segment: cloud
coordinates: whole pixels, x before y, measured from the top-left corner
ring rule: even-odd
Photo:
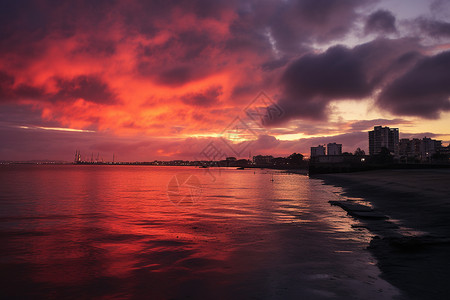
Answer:
[[[40,102],[56,102],[60,101],[68,103],[81,99],[89,102],[107,104],[112,104],[118,101],[117,95],[110,89],[110,87],[97,76],[91,75],[82,75],[71,79],[55,78],[51,80],[54,86],[54,92],[47,91],[44,86],[34,86],[24,83],[16,84],[16,79],[12,76],[0,70],[0,102],[9,102],[21,100],[30,100]]]
[[[407,36],[391,12],[382,9],[368,16],[373,1],[359,0],[242,0],[214,0],[149,1],[141,0],[89,1],[85,0],[49,1],[24,0],[19,2],[3,1],[0,8],[0,108],[4,114],[13,111],[13,105],[32,112],[17,115],[17,124],[94,130],[115,136],[155,136],[175,138],[218,134],[236,117],[241,116],[244,109],[262,89],[284,110],[284,116],[271,124],[277,125],[287,121],[311,120],[302,130],[311,134],[336,133],[350,128],[348,124],[336,124],[336,131],[331,131],[335,123],[320,124],[333,118],[333,102],[350,99],[359,100],[383,95],[375,105],[397,114],[415,115],[405,110],[410,102],[392,99],[391,94],[413,69],[417,62],[431,57],[440,46],[442,50],[447,46],[436,43],[448,36],[446,19],[429,16],[416,23],[417,37],[391,39],[381,38],[384,34],[397,32],[399,36]],[[432,97],[433,89],[425,87],[417,105],[428,95],[432,107],[429,116],[437,116],[446,109],[443,100],[446,92],[439,86],[440,97]],[[183,147],[158,140],[161,146],[169,149],[166,154],[158,153],[151,144],[132,144],[161,157],[169,153],[184,153]],[[288,142],[265,137],[260,140],[285,149],[293,149]],[[357,40],[363,33],[365,25],[367,32],[378,34],[376,39],[362,44]],[[440,37],[423,47],[425,35]],[[301,132],[301,128],[293,128],[293,133]],[[337,41],[348,45],[335,45]]]
[[[336,46],[328,49],[325,53],[318,55],[307,55],[291,64],[286,70],[282,79],[288,93],[301,96],[307,98],[322,97],[327,98],[331,97],[338,98],[357,98],[367,96],[370,92],[371,88],[365,76],[360,59],[355,55],[349,49],[342,46]]]
[[[74,101],[80,99],[90,102],[106,104],[113,104],[118,100],[116,95],[105,82],[102,81],[98,76],[90,75],[84,75],[82,76],[78,76],[72,79],[65,79],[59,78],[55,79],[58,92],[51,96],[51,99],[58,101]]]
[[[350,31],[358,16],[358,12],[368,1],[347,0],[317,1],[308,0],[292,1],[209,1],[203,0],[170,2],[133,0],[129,1],[68,1],[55,4],[51,1],[28,1],[19,4],[3,3],[0,22],[3,29],[0,38],[0,68],[7,71],[6,77],[0,76],[0,101],[25,102],[41,109],[43,118],[56,120],[65,126],[83,126],[110,129],[116,132],[135,129],[149,131],[156,126],[155,122],[164,122],[168,120],[172,123],[163,134],[170,134],[172,126],[183,126],[185,134],[203,128],[211,128],[209,118],[193,119],[194,112],[177,113],[183,109],[180,104],[201,107],[217,106],[217,111],[233,105],[244,106],[262,89],[274,92],[277,88],[276,78],[293,58],[311,51],[312,42],[325,43],[344,36]],[[219,116],[218,121],[226,124],[230,116]],[[222,86],[220,90],[207,89],[214,86]],[[207,113],[196,111],[197,116]]]
[[[212,86],[205,90],[197,93],[190,93],[182,97],[182,99],[183,103],[194,106],[209,106],[213,105],[219,101],[219,97],[223,94],[223,91],[221,86]]]
[[[326,120],[333,112],[330,105],[333,101],[348,100],[361,100],[373,97],[376,92],[383,89],[392,82],[413,68],[418,61],[425,57],[422,53],[422,46],[413,38],[386,39],[379,38],[372,41],[349,48],[340,45],[331,47],[324,52],[316,54],[307,54],[292,62],[285,69],[280,81],[282,92],[278,99],[278,105],[282,107],[285,113],[281,118],[274,120],[271,125],[281,124],[293,119],[314,120]]]
[[[286,69],[281,79],[282,84],[284,88],[284,98],[278,102],[286,113],[284,118],[294,117],[292,116],[301,117],[308,119],[326,119],[328,103],[333,99],[354,98],[360,98],[369,95],[371,91],[371,87],[366,78],[358,57],[354,56],[350,50],[341,46],[337,46],[329,49],[323,54],[315,55],[307,55],[290,64]]]
[[[44,89],[40,87],[35,87],[24,83],[16,84],[15,78],[11,75],[5,72],[0,70],[0,103],[11,102],[31,99],[38,100],[42,100],[45,93]]]
[[[418,24],[420,29],[427,35],[437,38],[449,38],[450,36],[450,23],[448,22],[438,20],[434,20],[425,18],[420,18],[416,21]]]
[[[384,119],[380,118],[380,119],[365,120],[357,121],[351,123],[351,129],[357,131],[362,131],[369,130],[373,129],[374,126],[383,125],[381,126],[386,126],[406,124],[411,124],[412,122],[407,120],[401,119]]]
[[[424,58],[417,63],[412,69],[401,76],[384,88],[377,100],[377,105],[382,108],[398,115],[411,116],[417,116],[430,119],[437,119],[442,111],[450,111],[450,50],[433,56]]]
[[[437,134],[429,132],[425,132],[421,133],[410,133],[404,134],[403,132],[401,138],[406,138],[411,139],[416,138],[421,139],[425,137],[432,138],[434,138],[438,136]]]
[[[396,23],[396,18],[390,11],[384,10],[378,10],[371,14],[368,18],[365,24],[365,28],[364,29],[366,33],[393,33],[397,31],[395,21]]]
[[[164,85],[174,86],[178,86],[183,85],[196,78],[192,69],[192,68],[185,66],[179,66],[181,67],[177,67],[171,68],[167,70],[162,71],[161,73],[157,75],[157,82]]]
[[[346,0],[342,1],[336,0],[301,0],[299,1],[293,1],[279,2],[279,7],[274,8],[277,13],[274,14],[266,11],[265,13],[270,15],[268,22],[271,27],[271,31],[279,49],[286,53],[297,53],[307,44],[313,42],[325,43],[345,36],[351,29],[358,16],[356,9],[363,7],[369,2],[363,1]]]
[[[260,134],[254,144],[251,145],[251,149],[252,148],[254,152],[257,151],[261,151],[265,149],[273,149],[277,147],[281,142],[281,141],[272,136],[265,134],[261,135]]]
[[[281,84],[283,93],[278,102],[286,113],[281,119],[275,120],[275,124],[296,118],[315,120],[326,120],[331,112],[329,104],[333,101],[352,99],[360,100],[372,95],[375,89],[388,82],[409,68],[419,59],[420,55],[416,52],[419,48],[412,39],[403,39],[391,40],[385,39],[377,39],[350,49],[343,46],[334,46],[321,53],[304,55],[287,66],[281,78]]]

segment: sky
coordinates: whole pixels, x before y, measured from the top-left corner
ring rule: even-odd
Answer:
[[[368,151],[368,130],[378,125],[400,128],[400,138],[433,137],[448,145],[450,137],[450,1],[394,0],[377,1],[355,0],[250,0],[232,1],[197,0],[163,1],[126,0],[72,1],[22,0],[24,1],[0,1],[0,160],[73,160],[76,150],[81,151],[83,158],[100,157],[110,162],[114,156],[116,161],[191,160],[221,159],[227,156],[246,158],[257,154],[283,156],[296,152],[308,156],[310,147],[331,142],[343,143],[343,151],[353,152],[358,147]]]

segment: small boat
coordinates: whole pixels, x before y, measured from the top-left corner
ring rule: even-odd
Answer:
[[[198,168],[208,168],[208,166],[204,165],[203,165]]]
[[[237,170],[244,170],[246,168],[242,167],[238,167]]]

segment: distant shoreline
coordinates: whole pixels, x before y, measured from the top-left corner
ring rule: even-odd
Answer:
[[[390,218],[384,221],[366,220],[361,220],[362,224],[376,235],[368,248],[378,261],[378,265],[382,272],[382,277],[403,291],[409,297],[413,299],[443,299],[450,294],[450,287],[448,283],[450,276],[450,271],[447,267],[450,263],[450,200],[449,193],[450,169],[421,169],[403,170],[393,169],[391,170],[379,170],[341,174],[324,174],[311,177],[324,180],[325,184],[342,187],[346,196],[353,198],[363,198],[362,202],[373,206],[376,211],[386,215]]]

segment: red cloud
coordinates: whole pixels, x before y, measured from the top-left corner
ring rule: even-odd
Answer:
[[[420,58],[418,42],[405,39],[373,41],[350,49],[335,47],[321,54],[310,55],[320,43],[329,44],[343,37],[351,31],[368,1],[350,0],[332,0],[266,1],[262,2],[238,1],[183,0],[174,5],[169,1],[96,1],[72,0],[60,2],[27,0],[18,4],[10,1],[0,13],[0,106],[7,111],[11,106],[30,107],[41,114],[39,120],[17,119],[12,123],[38,125],[49,124],[80,129],[89,129],[113,136],[139,138],[151,137],[183,139],[190,137],[218,136],[236,117],[245,116],[244,109],[261,90],[275,96],[280,105],[284,102],[285,120],[293,120],[297,118],[326,119],[330,101],[343,98],[371,96],[375,89],[389,86],[392,91],[397,85],[388,84],[406,72]],[[157,156],[183,154],[185,150],[158,140],[164,151],[148,151]],[[266,151],[267,144],[291,150],[285,142],[260,137],[261,151]],[[394,112],[404,112],[403,107],[395,107]]]

